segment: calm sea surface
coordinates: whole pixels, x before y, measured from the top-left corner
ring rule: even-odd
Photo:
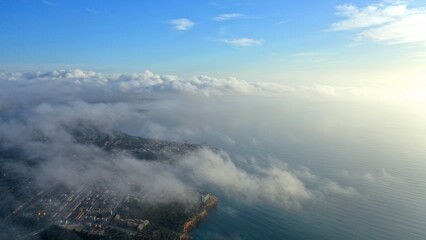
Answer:
[[[319,177],[337,182],[341,185],[355,188],[359,194],[351,196],[327,195],[320,199],[304,202],[301,209],[288,209],[266,203],[244,203],[217,192],[221,200],[218,206],[193,234],[194,239],[387,239],[392,240],[411,239],[426,239],[426,127],[425,114],[418,109],[412,108],[385,106],[350,105],[344,104],[331,105],[317,103],[306,107],[276,107],[271,110],[277,114],[268,114],[259,110],[264,119],[255,116],[256,111],[243,111],[226,121],[237,121],[238,117],[244,116],[240,128],[235,125],[224,130],[238,143],[231,146],[224,144],[220,146],[233,154],[249,155],[260,159],[265,155],[271,155],[295,168],[302,166],[308,168]],[[253,136],[258,143],[255,148],[248,146],[248,136]],[[254,116],[248,121],[247,116]],[[213,143],[221,145],[218,141]]]

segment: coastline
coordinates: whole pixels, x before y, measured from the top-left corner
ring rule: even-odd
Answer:
[[[191,239],[189,235],[190,232],[195,229],[195,227],[203,221],[208,215],[211,210],[216,207],[219,201],[218,197],[211,195],[207,195],[209,196],[207,200],[206,199],[205,204],[201,212],[196,215],[192,217],[186,222],[184,223],[183,228],[183,232],[180,237],[181,240],[186,240]]]

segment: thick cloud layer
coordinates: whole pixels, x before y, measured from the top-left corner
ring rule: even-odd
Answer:
[[[26,86],[38,89],[42,86],[44,88],[53,88],[64,93],[70,93],[71,90],[82,92],[88,89],[96,88],[105,92],[112,91],[116,93],[149,93],[153,92],[174,93],[180,93],[209,96],[212,95],[221,95],[229,93],[252,94],[257,94],[263,92],[276,91],[279,85],[255,83],[251,83],[233,78],[220,79],[207,76],[198,76],[187,79],[181,79],[173,75],[158,75],[148,71],[141,74],[105,75],[96,72],[79,70],[64,70],[47,72],[19,73],[12,73],[4,72],[0,73],[0,80],[2,85],[7,86]],[[59,89],[60,86],[70,89]]]
[[[0,113],[0,131],[1,141],[10,147],[18,146],[24,150],[26,156],[41,163],[34,169],[29,169],[18,163],[14,163],[14,168],[34,177],[40,185],[48,187],[52,182],[74,187],[100,181],[109,182],[112,189],[119,191],[133,191],[135,186],[143,191],[150,201],[181,200],[191,199],[191,192],[195,189],[215,189],[228,196],[249,203],[267,202],[287,208],[301,208],[304,202],[317,200],[333,194],[352,196],[359,194],[355,189],[343,187],[328,179],[318,177],[306,169],[292,169],[284,165],[280,166],[265,163],[262,159],[244,159],[240,156],[228,154],[222,151],[216,152],[206,148],[179,157],[173,162],[151,162],[137,160],[125,152],[108,154],[98,147],[76,143],[67,129],[78,126],[95,126],[109,135],[115,129],[124,129],[135,126],[146,131],[140,135],[151,136],[159,136],[166,140],[173,139],[173,135],[191,134],[191,130],[183,127],[181,132],[156,122],[156,118],[146,109],[167,110],[161,107],[164,102],[170,106],[179,94],[191,94],[197,98],[214,95],[235,94],[247,95],[264,93],[291,92],[292,90],[281,85],[249,83],[232,78],[228,79],[219,79],[207,77],[196,77],[189,80],[181,80],[174,76],[159,76],[147,71],[140,75],[122,75],[108,76],[89,71],[73,70],[75,71],[57,71],[42,73],[0,73],[1,96]],[[238,144],[238,140],[225,135],[221,137],[229,144]],[[44,141],[34,141],[34,135],[43,136]],[[179,126],[181,119],[175,119],[174,124]],[[169,120],[173,121],[173,113],[169,112]],[[192,124],[185,122],[184,127]],[[200,130],[195,126],[193,131]],[[203,107],[201,101],[198,107]],[[191,121],[189,117],[184,121]],[[241,165],[244,160],[247,164]],[[196,117],[192,121],[198,121]],[[194,126],[200,125],[194,122]]]
[[[2,100],[22,100],[24,94],[26,99],[31,97],[46,98],[53,100],[73,100],[77,99],[92,100],[114,100],[136,98],[155,93],[173,93],[196,96],[251,95],[272,95],[277,96],[297,94],[297,95],[341,97],[356,96],[360,97],[371,94],[374,90],[366,88],[321,85],[307,86],[289,86],[277,83],[259,82],[249,82],[232,77],[226,78],[218,78],[207,76],[195,76],[186,80],[174,75],[160,75],[147,71],[141,74],[106,75],[97,72],[80,70],[64,70],[45,72],[32,72],[28,73],[12,72],[0,72],[0,90],[3,96]]]

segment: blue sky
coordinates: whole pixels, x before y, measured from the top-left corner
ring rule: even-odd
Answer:
[[[148,1],[76,0],[70,1],[48,0],[0,0],[0,71],[19,71],[81,68],[106,72],[141,72],[147,69],[164,74],[175,74],[186,76],[206,74],[216,76],[234,76],[251,81],[274,81],[294,83],[317,82],[331,82],[341,84],[354,84],[356,80],[362,84],[383,84],[384,78],[388,82],[406,82],[407,76],[415,82],[426,75],[426,27],[426,4],[421,1],[286,1],[279,0],[215,1],[176,0],[166,1]]]

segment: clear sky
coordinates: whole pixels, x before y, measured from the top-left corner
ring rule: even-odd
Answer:
[[[79,68],[104,72],[141,72],[147,69],[158,73],[185,76],[205,74],[215,76],[233,76],[251,81],[274,81],[290,83],[329,83],[346,85],[381,84],[423,84],[426,74],[426,0],[413,1],[386,0],[382,1],[350,0],[309,1],[255,0],[232,1],[228,0],[171,0],[167,1],[113,0],[0,0],[0,71],[23,71]]]

